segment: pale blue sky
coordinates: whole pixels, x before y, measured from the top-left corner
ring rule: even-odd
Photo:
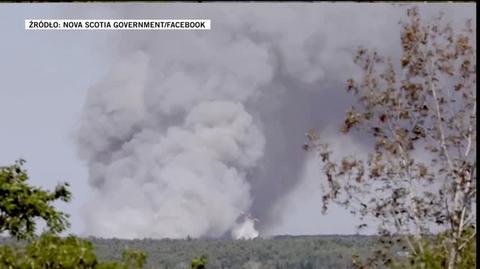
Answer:
[[[56,9],[55,5],[0,4],[0,31],[2,35],[0,46],[0,121],[2,125],[0,135],[0,165],[10,164],[19,157],[27,160],[27,167],[33,184],[53,188],[60,181],[68,181],[74,193],[73,201],[69,205],[62,204],[58,206],[71,214],[72,232],[78,233],[82,227],[78,212],[89,194],[86,181],[87,174],[85,165],[76,158],[72,134],[78,120],[87,88],[104,72],[105,68],[90,44],[96,33],[88,32],[37,32],[24,30],[24,19],[53,17]]]

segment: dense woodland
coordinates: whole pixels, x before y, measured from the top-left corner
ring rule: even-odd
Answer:
[[[352,268],[352,255],[364,256],[372,254],[378,241],[376,237],[355,235],[347,236],[326,235],[324,236],[284,236],[267,239],[239,240],[219,239],[195,239],[173,240],[138,239],[134,240],[89,238],[100,261],[120,260],[124,249],[133,249],[142,251],[147,255],[146,268],[152,268],[171,269],[190,268],[190,261],[197,256],[206,255],[208,268],[214,269],[225,268],[234,269],[247,268],[284,269]],[[1,244],[12,243],[11,239],[1,238]]]

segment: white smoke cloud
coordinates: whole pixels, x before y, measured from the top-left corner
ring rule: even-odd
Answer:
[[[258,220],[254,218],[249,214],[247,214],[243,213],[240,217],[236,224],[233,228],[231,234],[232,238],[233,238],[237,240],[245,240],[257,238],[259,236],[259,232],[255,229],[255,224]]]
[[[304,4],[297,5],[233,5],[213,4],[199,5],[172,4],[159,6],[137,5],[117,5],[106,9],[105,14],[122,18],[194,17],[212,19],[212,30],[205,32],[124,32],[111,35],[113,41],[108,54],[116,58],[110,71],[89,90],[77,138],[80,156],[87,162],[90,182],[96,192],[85,214],[87,234],[122,237],[152,237],[221,236],[233,229],[239,212],[252,210],[268,225],[272,216],[273,208],[299,181],[304,155],[300,148],[304,131],[316,124],[274,112],[288,107],[288,111],[306,113],[300,117],[322,117],[328,121],[343,113],[341,106],[326,116],[319,113],[324,106],[338,105],[339,95],[332,94],[335,99],[319,99],[322,103],[304,103],[308,96],[302,90],[322,92],[326,85],[339,85],[355,73],[351,59],[352,52],[360,45],[375,47],[388,54],[398,49],[399,20],[406,9],[387,4],[372,5]],[[291,99],[291,92],[296,92],[299,98]]]
[[[230,230],[239,214],[251,206],[250,187],[246,179],[247,174],[262,156],[265,138],[250,114],[246,110],[243,103],[257,95],[261,86],[272,79],[272,67],[268,62],[268,54],[266,48],[247,39],[227,44],[212,44],[209,38],[188,34],[183,37],[153,41],[157,46],[154,51],[134,49],[128,51],[104,78],[90,89],[78,137],[81,156],[88,161],[91,183],[97,192],[86,215],[87,233],[103,236],[128,237],[153,237],[220,236]],[[167,51],[169,53],[158,53],[157,49]],[[241,66],[230,64],[241,62]]]
[[[88,227],[100,235],[122,237],[170,237],[177,238],[189,235],[195,237],[204,235],[219,236],[229,229],[239,213],[250,206],[249,186],[245,180],[245,171],[254,164],[262,156],[264,139],[252,120],[241,104],[224,101],[212,101],[202,103],[194,107],[186,117],[182,125],[169,127],[163,136],[153,133],[147,129],[135,134],[131,140],[123,145],[120,153],[101,168],[103,179],[101,190],[91,205],[92,210],[89,215]]]

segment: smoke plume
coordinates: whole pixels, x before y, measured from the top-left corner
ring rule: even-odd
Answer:
[[[259,236],[259,232],[256,230],[255,226],[255,222],[258,222],[258,219],[253,218],[250,214],[243,213],[238,219],[236,224],[233,228],[231,234],[232,238],[239,240],[245,240],[257,238]]]
[[[122,32],[112,34],[105,53],[115,59],[108,73],[89,89],[77,137],[80,156],[88,165],[89,181],[95,192],[85,215],[87,234],[111,237],[180,237],[223,236],[234,229],[237,217],[243,211],[249,211],[262,220],[259,227],[261,233],[280,220],[274,208],[300,181],[306,155],[301,150],[305,131],[312,127],[329,126],[341,117],[348,103],[343,93],[343,82],[356,73],[350,58],[358,46],[376,47],[383,53],[399,52],[399,21],[406,8],[388,4],[369,5],[317,4],[305,3],[297,5],[236,4],[225,5],[213,4],[122,5],[108,6],[96,16],[104,19],[106,14],[115,18],[133,19],[152,18],[207,18],[212,20],[212,30],[203,32],[162,31]]]

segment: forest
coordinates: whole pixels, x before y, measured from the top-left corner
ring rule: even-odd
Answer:
[[[217,269],[223,268],[238,269],[297,269],[352,268],[352,257],[357,256],[364,256],[371,255],[378,245],[376,236],[348,235],[326,235],[324,236],[278,236],[266,239],[259,238],[250,240],[213,239],[180,239],[176,240],[170,239],[136,239],[132,240],[112,239],[107,239],[91,237],[87,239],[92,242],[99,261],[121,260],[122,252],[126,249],[139,250],[146,254],[147,258],[145,262],[146,268],[170,269],[179,269],[190,268],[190,261],[199,256],[206,256],[208,268]],[[9,239],[5,237],[0,240],[0,244],[14,243]],[[400,248],[397,254],[401,256],[402,252]]]

